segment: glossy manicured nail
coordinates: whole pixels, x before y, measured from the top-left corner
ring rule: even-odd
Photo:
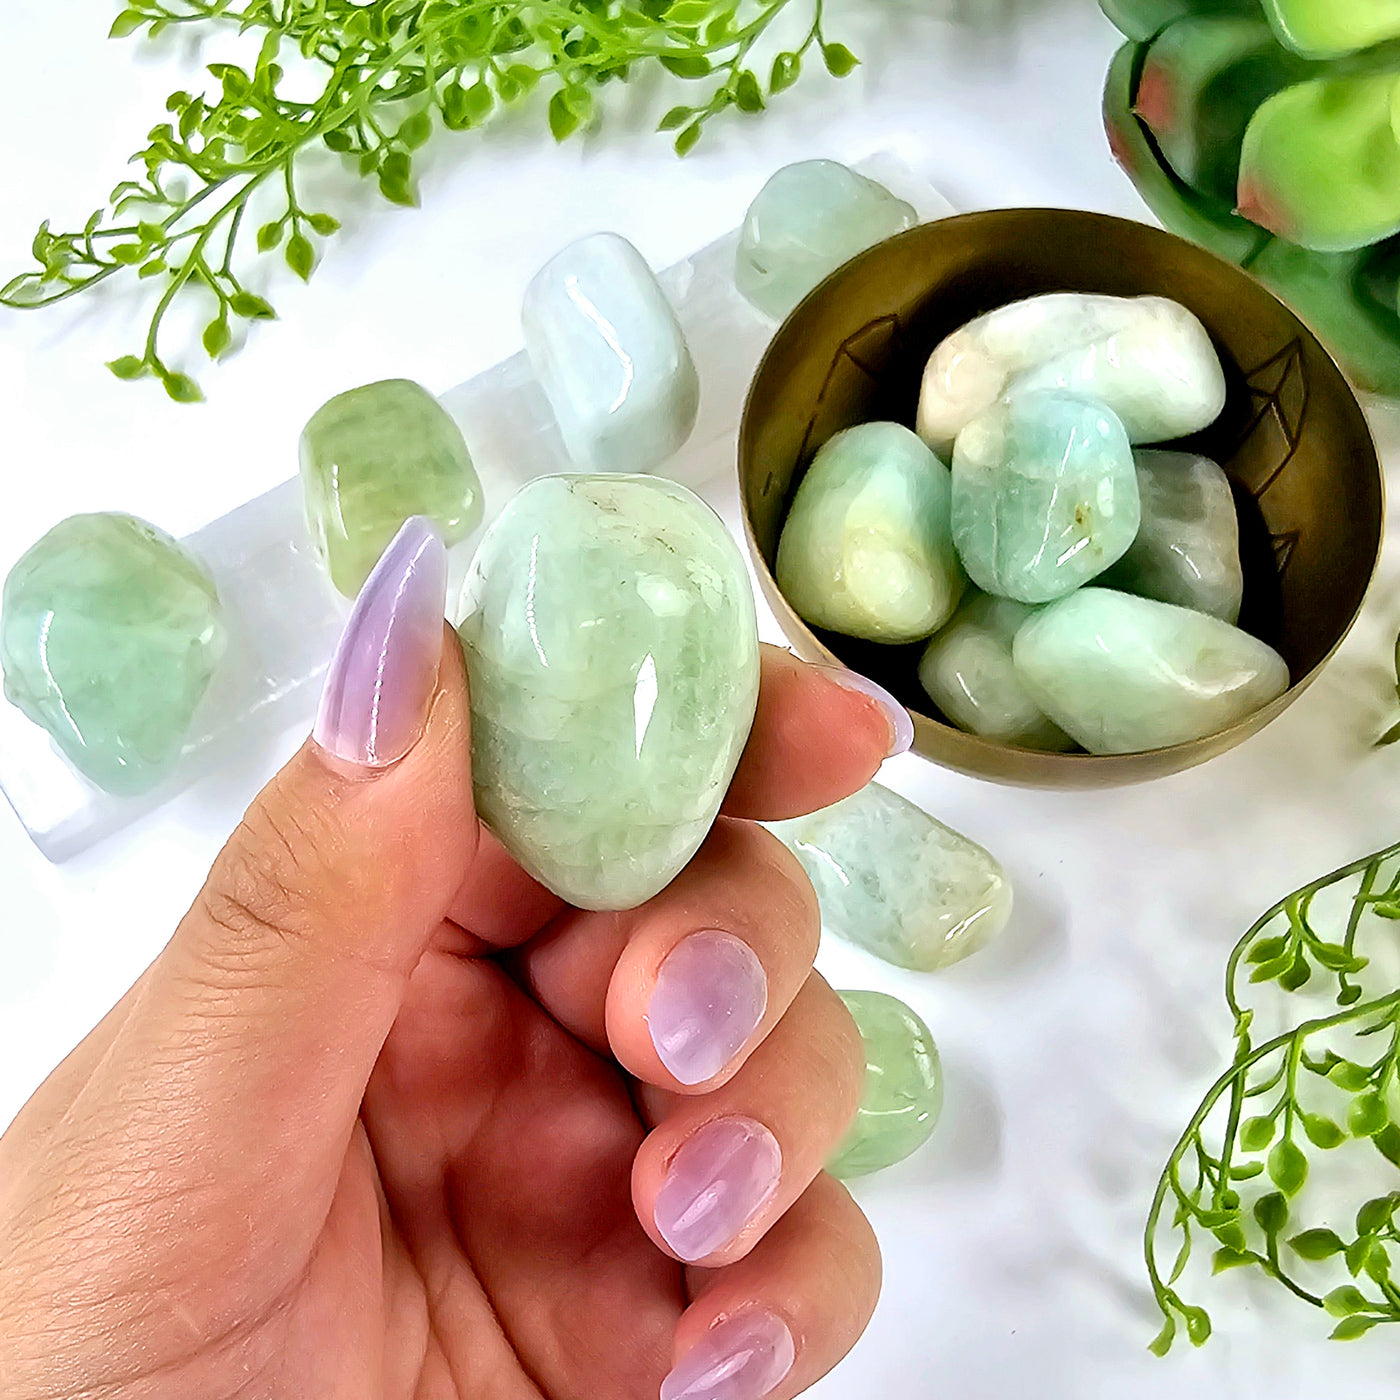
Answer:
[[[711,1255],[735,1238],[776,1191],[781,1173],[781,1151],[772,1134],[759,1123],[741,1116],[713,1121],[697,1131],[677,1152],[655,1201],[654,1218],[659,1233],[671,1249],[683,1260],[694,1263]]]
[[[767,981],[762,965],[746,943],[720,930],[704,930],[685,937],[662,963],[645,1018],[661,1064],[683,1085],[698,1085],[716,1076],[739,1052],[762,1020],[767,1005]]]
[[[780,1318],[764,1310],[752,1310],[735,1315],[718,1324],[684,1355],[662,1383],[659,1400],[762,1400],[786,1378],[795,1361],[795,1344],[790,1330]]]
[[[912,718],[906,708],[899,703],[892,694],[870,679],[845,667],[823,666],[815,667],[835,684],[868,697],[877,703],[884,712],[891,728],[891,739],[887,756],[895,756],[907,752],[914,742],[914,727]]]
[[[421,737],[440,662],[446,583],[446,556],[444,547],[427,519],[413,516],[401,528],[362,587],[328,669],[313,736],[321,747],[348,763],[369,767],[386,766],[403,757]]]

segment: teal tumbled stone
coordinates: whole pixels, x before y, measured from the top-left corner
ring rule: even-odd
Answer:
[[[572,904],[589,909],[628,909],[653,896],[675,876],[703,841],[717,813],[748,736],[758,698],[759,652],[755,607],[745,563],[729,533],[708,506],[682,487],[654,476],[546,476],[527,485],[487,530],[464,585],[459,629],[470,679],[473,772],[478,813],[525,870]]]
[[[912,803],[874,782],[855,794],[809,816],[770,824],[770,828],[795,853],[816,890],[824,929],[898,966],[924,971],[949,966],[981,948],[1006,925],[1012,906],[1012,890],[999,864],[987,851],[939,822]]]
[[[951,615],[967,583],[953,547],[950,525],[950,478],[948,469],[912,431],[894,422],[870,422],[840,432],[823,445],[800,482],[784,525],[776,559],[776,578],[783,594],[804,621],[848,635],[891,644],[916,641],[930,635]]]
[[[912,1009],[894,997],[874,991],[839,991],[862,1036],[866,1063],[865,1089],[854,1121],[825,1169],[838,1178],[849,1179],[876,1172],[904,1160],[927,1141],[937,1125],[943,1103],[943,1077],[939,1054],[928,1027]]]
[[[1096,576],[1122,556],[1138,533],[1140,515],[1138,484],[1127,434],[1114,414],[1092,400],[1058,390],[1026,392],[999,402],[960,431],[953,452],[951,526],[959,558],[973,582],[984,591],[1035,605],[1062,597]]]
[[[885,187],[835,161],[819,159],[799,162],[783,167],[770,178],[748,209],[741,231],[735,270],[737,289],[754,305],[776,320],[784,318],[800,301],[838,267],[867,248],[915,225],[919,219],[913,207],[892,195]]]
[[[1093,754],[1141,752],[1203,738],[1227,728],[1285,693],[1290,681],[1287,664],[1271,646],[1224,621],[1197,611],[1092,586],[1046,608],[1019,629],[1012,648],[1016,671],[1028,691],[1050,717]]]
[[[72,516],[54,527],[20,558],[6,578],[0,610],[0,657],[6,698],[49,734],[75,767],[96,785],[117,795],[136,795],[151,789],[175,767],[196,710],[224,652],[226,637],[216,587],[198,560],[167,534],[128,514],[105,513]]]

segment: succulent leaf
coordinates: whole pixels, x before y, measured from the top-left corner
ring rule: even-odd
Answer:
[[[1312,58],[1341,57],[1400,36],[1400,0],[1262,0],[1264,12],[1282,43],[1301,55]]]

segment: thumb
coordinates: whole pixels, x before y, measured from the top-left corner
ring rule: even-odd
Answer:
[[[330,665],[313,738],[257,797],[220,856],[190,912],[153,968],[139,1006],[139,1022],[158,1043],[176,1098],[190,1097],[190,1126],[257,1151],[294,1132],[301,1152],[342,1151],[376,1059],[398,1011],[409,976],[441,921],[475,854],[478,829],[471,794],[466,683],[460,648],[442,620],[447,571],[444,548],[426,521],[407,521],[362,589]]]

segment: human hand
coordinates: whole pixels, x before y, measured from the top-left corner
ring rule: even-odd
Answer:
[[[324,1397],[600,1400],[787,1400],[833,1367],[862,1331],[878,1293],[879,1255],[866,1222],[843,1188],[820,1170],[857,1106],[864,1069],[859,1038],[842,1004],[812,967],[819,930],[814,895],[796,860],[753,820],[789,817],[838,800],[868,781],[900,732],[883,703],[767,647],[756,724],[718,822],[685,872],[646,905],[624,914],[575,911],[530,879],[476,821],[470,775],[466,679],[458,643],[440,619],[446,562],[432,533],[410,521],[364,588],[333,663],[314,737],[255,800],[165,951],[27,1104],[0,1142],[0,1394],[7,1400],[320,1400]]]

